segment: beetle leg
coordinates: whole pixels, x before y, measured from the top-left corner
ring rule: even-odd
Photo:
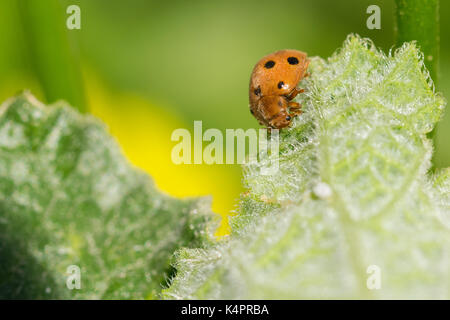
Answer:
[[[291,116],[295,116],[300,114],[302,113],[301,106],[298,102],[294,102],[292,101],[288,103],[289,111],[289,112]]]
[[[301,91],[297,88],[295,88],[285,97],[289,100],[291,100],[295,98],[300,92]]]
[[[287,99],[290,100],[294,99],[298,94],[305,92],[305,89],[294,88],[290,94],[288,96],[287,94]]]

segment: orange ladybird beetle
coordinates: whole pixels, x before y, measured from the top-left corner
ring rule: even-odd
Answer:
[[[257,63],[252,71],[249,90],[250,110],[262,126],[263,125],[278,129],[288,127],[295,116],[301,113],[301,105],[291,100],[304,91],[303,89],[298,89],[297,84],[307,75],[306,71],[309,64],[306,53],[295,50],[281,50],[264,57]]]

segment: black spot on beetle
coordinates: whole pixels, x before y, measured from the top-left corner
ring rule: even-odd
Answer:
[[[295,57],[289,57],[287,60],[289,64],[294,65],[298,64],[299,62],[299,60]]]
[[[275,63],[273,60],[270,60],[266,62],[264,66],[265,68],[269,69],[273,67],[274,67]]]
[[[258,88],[254,90],[254,94],[256,95],[260,95],[261,91],[261,89],[259,85]]]
[[[278,88],[281,89],[282,89],[283,85],[284,87],[284,82],[282,81],[281,80],[278,84]]]

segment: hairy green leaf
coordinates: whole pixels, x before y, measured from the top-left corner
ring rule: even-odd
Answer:
[[[174,251],[182,246],[199,246],[201,241],[209,241],[212,236],[206,229],[211,228],[209,214],[209,201],[203,199],[177,200],[162,194],[157,191],[147,175],[131,166],[123,156],[115,141],[108,135],[100,122],[89,116],[83,116],[70,108],[62,105],[47,107],[40,104],[30,94],[24,94],[5,103],[0,110],[0,298],[18,298],[33,299],[56,298],[125,299],[156,298],[171,274],[170,259]],[[68,267],[72,265],[79,266],[81,273],[81,289],[69,289],[65,284],[74,280],[68,276],[77,275]]]
[[[165,298],[186,299],[192,298],[233,299],[360,298],[450,298],[450,173],[446,169],[431,177],[427,174],[433,147],[425,135],[431,131],[443,112],[445,100],[436,92],[423,64],[423,57],[414,43],[406,43],[392,55],[386,56],[369,41],[350,35],[340,50],[326,61],[315,57],[310,65],[311,77],[301,83],[309,90],[299,98],[305,111],[290,128],[280,134],[280,153],[246,165],[244,181],[250,192],[242,196],[239,213],[232,221],[232,233],[229,239],[215,245],[207,244],[198,249],[183,249],[178,252],[175,266],[178,272],[170,287],[162,292]],[[273,176],[260,173],[275,161],[279,161],[280,168]]]

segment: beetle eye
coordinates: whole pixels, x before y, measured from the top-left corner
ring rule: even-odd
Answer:
[[[284,87],[284,82],[282,81],[281,80],[278,84],[278,88],[281,89],[282,89],[283,85]]]
[[[264,66],[267,70],[268,69],[272,68],[275,64],[276,63],[272,60],[270,60],[266,62]]]
[[[287,60],[289,64],[294,65],[298,64],[299,62],[299,60],[295,57],[289,57]]]
[[[260,95],[261,91],[261,89],[259,85],[258,88],[254,90],[254,94],[256,95]]]
[[[290,121],[291,119],[290,115],[289,117],[288,115],[286,118],[287,121]]]

